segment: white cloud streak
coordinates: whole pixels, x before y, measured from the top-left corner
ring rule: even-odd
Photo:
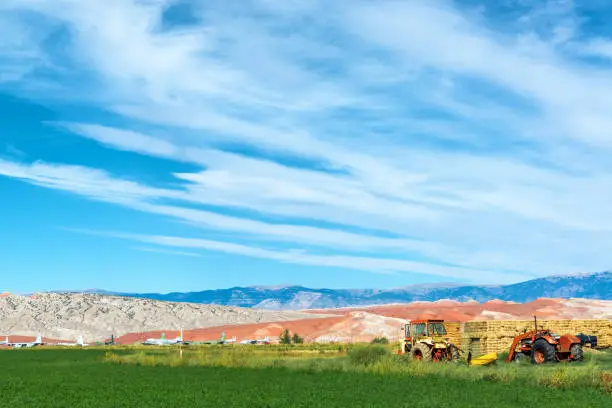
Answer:
[[[206,243],[202,248],[288,262],[378,270],[410,271],[501,282],[536,275],[608,268],[612,260],[604,249],[612,243],[611,177],[612,78],[607,67],[583,61],[584,54],[606,56],[607,38],[586,38],[572,3],[536,8],[509,26],[489,20],[490,2],[481,14],[455,8],[451,2],[397,1],[334,3],[300,0],[289,6],[262,0],[247,2],[238,9],[226,2],[193,2],[192,23],[163,29],[163,13],[172,2],[119,0],[104,2],[9,0],[2,6],[16,15],[11,31],[20,32],[19,11],[33,12],[44,18],[43,32],[67,27],[71,34],[67,72],[85,69],[94,77],[84,85],[66,83],[73,95],[122,116],[127,125],[114,127],[99,123],[70,120],[53,124],[110,148],[199,166],[200,170],[174,173],[175,189],[145,185],[125,174],[118,178],[103,170],[69,165],[0,161],[0,174],[188,223],[206,231],[224,231],[255,245]],[[45,56],[40,32],[25,43],[38,59],[25,60],[9,55],[7,67],[28,73]],[[316,246],[334,254],[303,257],[258,247],[262,242]],[[227,152],[227,144],[239,144],[265,157]],[[224,207],[251,215],[229,216],[203,207]],[[324,171],[297,164],[295,158],[317,163]],[[414,264],[400,258],[401,253],[425,260]],[[15,43],[0,40],[0,49],[16,49]],[[201,245],[171,237],[173,243]]]
[[[142,252],[161,254],[168,255],[173,255],[186,257],[193,258],[200,258],[204,255],[196,253],[183,251],[178,251],[165,249],[152,247],[133,247],[134,250]]]
[[[168,236],[145,235],[72,229],[73,232],[111,237],[136,241],[144,243],[175,248],[184,248],[227,253],[235,255],[279,261],[284,263],[317,266],[344,268],[385,274],[400,272],[414,272],[447,277],[457,279],[462,279],[473,270],[456,267],[440,266],[418,262],[393,259],[339,255],[317,255],[298,250],[279,251],[226,242],[202,239]],[[515,280],[523,277],[519,275],[509,275],[509,278]]]

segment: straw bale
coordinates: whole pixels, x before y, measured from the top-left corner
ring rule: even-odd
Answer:
[[[444,322],[446,329],[447,333],[447,337],[451,343],[456,345],[460,345],[462,341],[462,324],[458,322]]]
[[[482,353],[507,351],[515,336],[523,332],[534,328],[534,322],[529,320],[514,321],[506,320],[494,320],[492,321],[478,321],[466,322],[463,326],[461,337],[461,345],[464,350],[473,349],[475,344]],[[538,327],[548,329],[557,334],[576,334],[581,333],[598,336],[598,346],[607,347],[612,347],[612,320],[601,319],[597,320],[538,320]]]

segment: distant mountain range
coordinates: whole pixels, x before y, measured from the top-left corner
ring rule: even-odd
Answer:
[[[276,310],[287,310],[333,308],[353,306],[361,306],[420,301],[434,301],[443,299],[484,302],[495,299],[518,302],[529,302],[541,297],[564,298],[585,298],[607,300],[612,300],[612,272],[607,271],[599,273],[546,277],[510,285],[496,286],[458,285],[459,284],[416,285],[392,289],[314,289],[298,286],[282,286],[236,287],[225,289],[181,293],[177,292],[164,294],[156,293],[128,293],[112,292],[96,289],[71,292],[83,292],[143,298],[168,301],[224,305]]]

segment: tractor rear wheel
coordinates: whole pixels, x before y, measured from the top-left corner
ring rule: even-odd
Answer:
[[[555,352],[555,347],[547,342],[545,339],[537,339],[533,344],[531,352],[531,359],[533,364],[539,364],[550,363],[556,361]]]
[[[582,344],[575,344],[571,346],[570,350],[571,354],[574,358],[574,361],[582,361],[584,357],[583,354]]]
[[[430,362],[432,359],[432,354],[430,349],[428,345],[422,344],[417,344],[412,348],[411,355],[413,360],[425,362]]]

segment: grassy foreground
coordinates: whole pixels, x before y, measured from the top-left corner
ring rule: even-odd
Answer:
[[[299,371],[322,372],[359,372],[384,375],[392,374],[405,375],[412,377],[444,377],[449,379],[460,380],[514,383],[515,386],[539,386],[548,388],[571,389],[594,388],[609,394],[612,390],[612,352],[587,352],[584,363],[563,363],[540,366],[533,366],[529,363],[521,364],[508,364],[503,361],[506,356],[502,354],[494,367],[468,367],[464,364],[424,364],[412,361],[406,356],[395,356],[393,346],[352,346],[348,348],[334,349],[310,349],[306,347],[266,346],[212,346],[182,349],[137,349],[118,351],[110,351],[105,354],[105,361],[117,364],[129,364],[145,366],[161,366],[174,367],[187,366],[243,368],[285,368]]]
[[[0,406],[15,407],[163,407],[171,406],[280,407],[479,407],[512,407],[538,405],[561,407],[611,407],[612,397],[597,387],[559,388],[538,384],[532,367],[520,367],[527,378],[508,378],[491,374],[515,368],[504,367],[476,368],[406,364],[396,369],[396,357],[359,361],[346,355],[298,357],[287,351],[232,351],[244,354],[239,357],[228,357],[230,351],[212,349],[186,351],[180,364],[169,364],[177,355],[177,349],[165,351],[155,350],[145,353],[123,350],[109,352],[102,349],[52,350],[18,350],[0,351],[0,367],[4,368],[0,381]],[[561,370],[584,369],[580,367],[557,366],[549,369],[551,375]],[[214,357],[203,357],[212,352]]]

